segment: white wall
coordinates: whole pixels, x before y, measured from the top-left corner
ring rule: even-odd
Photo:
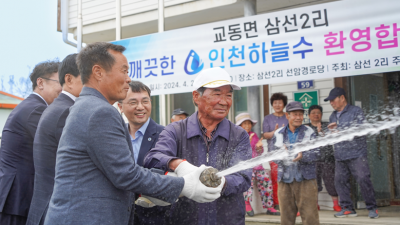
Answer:
[[[164,0],[165,4],[165,30],[177,29],[196,25],[242,17],[244,12],[243,7],[243,0]],[[98,41],[111,41],[115,40],[115,0],[83,0],[82,7],[83,31],[83,43],[92,43]],[[121,0],[122,28],[122,38],[129,38],[154,33],[158,30],[157,25],[158,15],[157,11],[158,7],[158,0]],[[257,0],[257,14],[279,11],[288,9],[329,2],[337,0]],[[76,39],[77,32],[76,28],[77,24],[77,0],[69,0],[69,32],[74,34],[74,38]]]
[[[113,19],[115,18],[115,10],[116,0],[82,0],[83,25],[91,24]],[[292,8],[302,7],[315,4],[320,4],[328,2],[336,1],[338,0],[295,0],[297,1],[289,0],[257,0],[257,13],[259,14],[276,11],[285,10]],[[207,8],[218,7],[237,3],[241,4],[242,0],[164,0],[164,5],[166,8],[172,6],[181,5],[177,10],[183,13],[190,8],[194,8],[191,11],[203,10]],[[130,15],[138,14],[159,9],[158,8],[158,0],[121,0],[121,13],[123,17]],[[69,27],[74,29],[77,25],[77,4],[78,0],[69,0]],[[209,7],[203,8],[201,5],[206,5]],[[192,2],[197,4],[184,4]],[[243,9],[238,12],[243,14]],[[236,14],[237,12],[231,12]]]
[[[116,0],[82,0],[82,16],[84,24],[90,24],[112,19],[116,18],[115,17],[116,10],[115,8],[116,4]],[[154,10],[158,8],[158,0],[121,0],[121,12],[122,16],[124,16],[141,13],[148,11]],[[69,27],[77,27],[77,0],[69,0]],[[165,7],[171,6],[175,5],[195,1],[193,0],[164,0]]]
[[[13,109],[0,109],[0,127],[2,132],[3,129],[5,124],[8,117],[12,110]],[[1,133],[0,135],[1,137]]]

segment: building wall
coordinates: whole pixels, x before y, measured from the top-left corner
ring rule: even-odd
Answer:
[[[12,109],[0,109],[0,125],[1,131],[2,131],[9,115],[11,113]]]
[[[112,19],[115,19],[116,7],[116,0],[82,0],[82,16],[84,24],[91,24],[100,22]],[[142,13],[149,11],[156,10],[158,7],[158,0],[121,0],[121,12],[122,16],[124,16]],[[69,0],[69,27],[77,27],[77,6],[78,0]],[[195,0],[164,0],[165,7],[167,7],[194,1]]]
[[[314,80],[315,89],[309,89],[312,90],[319,90],[319,104],[323,109],[323,114],[322,121],[326,121],[327,122],[329,121],[329,117],[333,111],[333,108],[331,107],[329,102],[324,102],[324,99],[328,96],[331,89],[335,87],[334,84],[334,79],[332,78],[328,78],[326,79]],[[290,83],[271,84],[269,87],[269,96],[270,96],[274,93],[278,92],[282,92],[284,94],[288,97],[288,102],[294,101],[293,100],[293,92],[297,92],[298,91],[297,86],[297,82],[288,82]],[[270,113],[274,112],[272,107],[270,107]],[[308,89],[304,89],[302,90],[306,90]]]
[[[208,23],[242,17],[244,16],[243,0],[164,0],[165,26],[165,31],[169,30],[176,29]],[[83,0],[82,7],[83,33],[83,43],[92,43],[98,41],[115,41],[115,21],[116,5],[115,0]],[[158,32],[158,0],[121,0],[121,12],[122,38],[129,38]],[[318,4],[335,1],[337,0],[257,0],[257,14],[265,13]],[[69,0],[69,32],[74,34],[76,40],[77,14],[77,0]]]
[[[222,6],[230,5],[238,0],[203,0],[199,1],[187,0],[165,0],[165,7],[164,11],[165,23],[165,30],[169,30],[234,18],[236,18],[238,13],[244,10],[236,4],[227,8]],[[97,1],[84,0],[82,6],[83,34],[83,43],[92,43],[98,41],[115,41],[115,21],[116,5],[115,0],[95,0]],[[129,38],[158,32],[158,0],[121,0],[121,12],[122,38]],[[69,0],[69,32],[74,34],[76,40],[77,12],[77,0]],[[225,9],[226,13],[218,13],[218,7]],[[233,14],[228,13],[229,11],[234,12]]]

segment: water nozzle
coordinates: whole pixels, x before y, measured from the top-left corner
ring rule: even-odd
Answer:
[[[214,168],[207,168],[201,173],[200,177],[200,181],[205,185],[208,187],[218,187],[221,183],[221,177],[217,176],[218,170]]]

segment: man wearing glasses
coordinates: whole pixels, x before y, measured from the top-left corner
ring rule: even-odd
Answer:
[[[60,93],[62,89],[59,82],[58,73],[59,62],[55,61],[48,61],[37,64],[30,76],[33,93],[24,100],[12,111],[7,120],[2,133],[2,143],[0,153],[0,225],[25,225],[33,194],[34,182],[33,142],[39,120],[43,112],[53,101]]]
[[[129,89],[126,98],[118,102],[119,109],[126,117],[128,121],[127,126],[132,144],[135,162],[139,165],[143,167],[143,161],[145,156],[155,145],[161,132],[165,128],[158,124],[152,119],[150,117],[152,108],[150,96],[151,96],[151,90],[146,85],[139,81],[131,81],[129,84]],[[135,209],[135,224],[157,224],[161,225],[164,224],[164,214],[168,207],[161,207],[157,206],[152,208],[145,208],[137,205]]]

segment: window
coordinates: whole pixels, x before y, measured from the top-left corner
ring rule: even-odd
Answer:
[[[233,108],[233,113],[234,113],[233,117],[234,117],[239,114],[245,112],[247,112],[247,87],[242,87],[241,90],[236,90],[234,91]],[[232,122],[234,122],[233,120]]]

